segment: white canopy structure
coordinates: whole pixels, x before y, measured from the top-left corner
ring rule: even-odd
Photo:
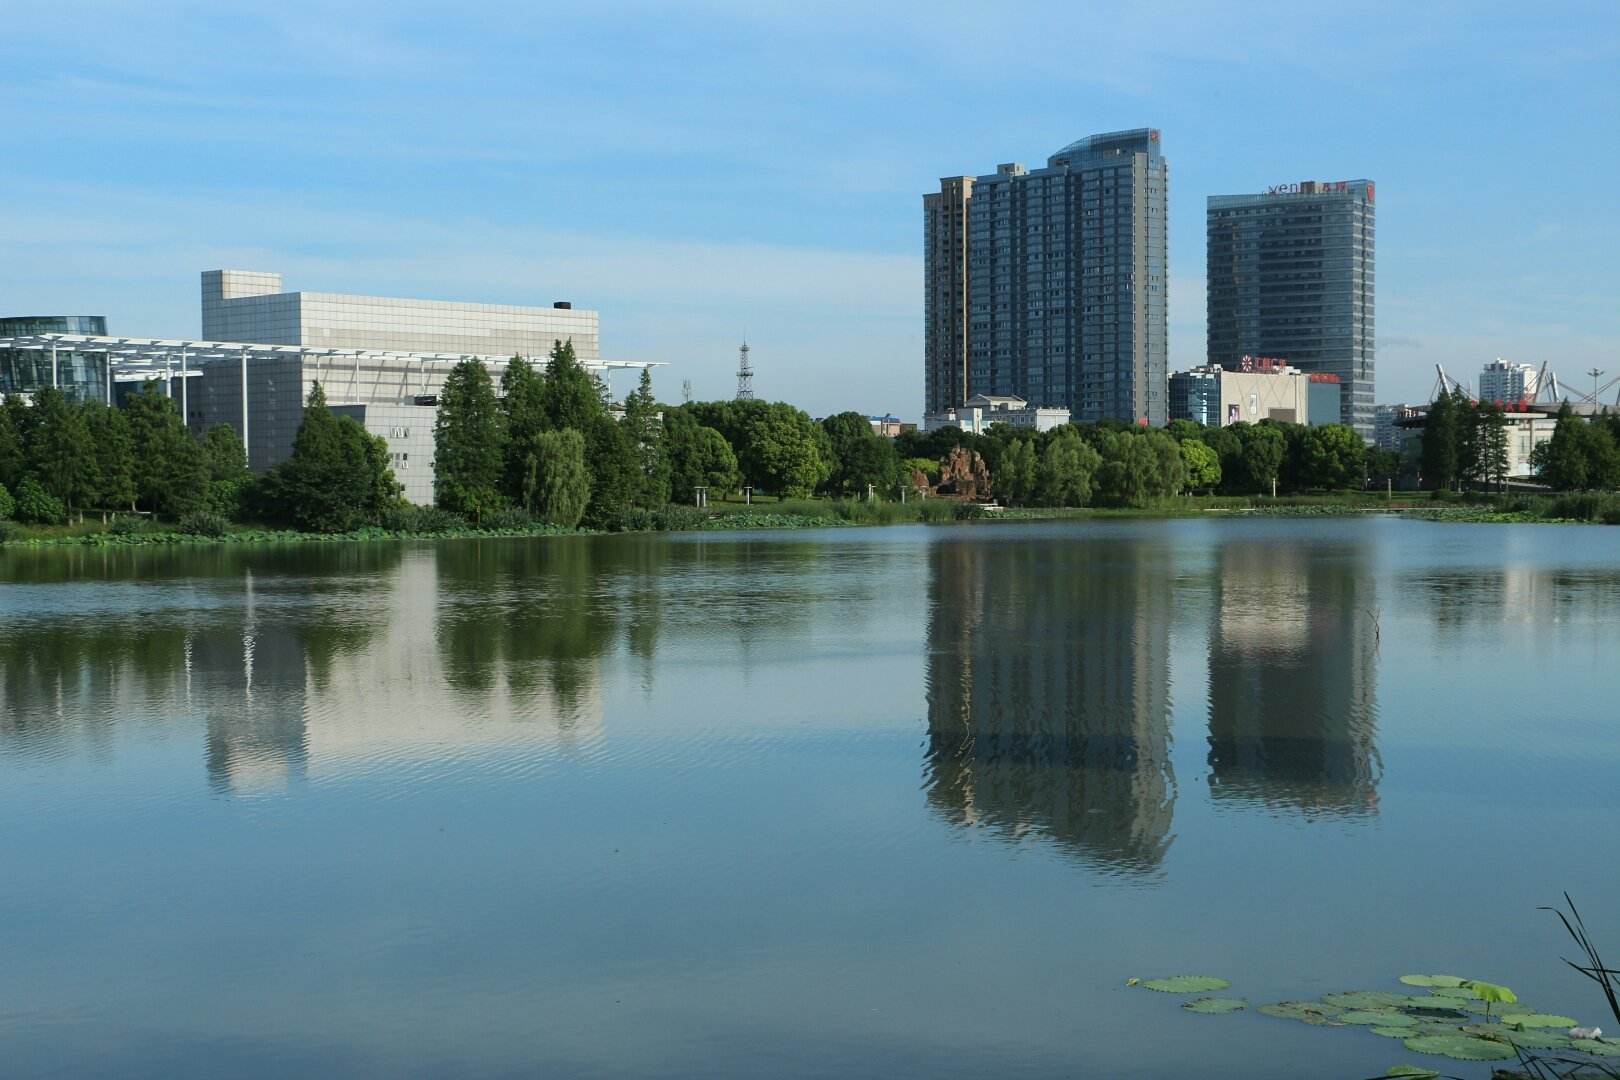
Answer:
[[[257,358],[296,356],[317,361],[317,365],[350,363],[358,367],[363,360],[417,363],[425,373],[429,365],[454,364],[467,360],[480,360],[491,367],[502,367],[511,361],[511,356],[417,352],[220,341],[103,336],[61,333],[0,336],[0,349],[48,351],[52,359],[52,386],[59,386],[58,352],[105,354],[107,367],[106,396],[110,405],[114,381],[163,380],[166,392],[175,376],[180,378],[181,415],[187,415],[187,380],[199,374],[202,366],[235,360],[241,366],[241,437],[247,443],[248,407],[248,367]],[[662,362],[603,360],[581,364],[606,383],[610,371],[665,366]],[[543,366],[546,357],[524,357]]]

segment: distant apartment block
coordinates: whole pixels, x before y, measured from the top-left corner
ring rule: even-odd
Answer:
[[[1303,370],[1337,375],[1341,386],[1341,420],[1370,441],[1374,438],[1375,309],[1375,226],[1373,181],[1356,180],[1331,182],[1309,181],[1274,186],[1261,193],[1209,197],[1207,209],[1208,362],[1230,368],[1245,354],[1278,357]]]
[[[976,395],[961,406],[925,416],[923,430],[927,432],[946,427],[957,427],[972,434],[985,434],[992,424],[1001,423],[1017,429],[1044,432],[1070,422],[1070,412],[1063,408],[1032,406],[1019,397]]]
[[[1539,372],[1532,364],[1513,363],[1497,358],[1494,362],[1483,367],[1480,379],[1478,399],[1483,402],[1489,402],[1512,406],[1535,399],[1539,389]]]
[[[1018,163],[1001,164],[993,174],[942,179],[940,192],[925,195],[925,411],[933,415],[964,404],[973,395],[1016,396],[1036,406],[1065,408],[1079,422],[1112,418],[1160,425],[1166,421],[1167,334],[1166,203],[1168,169],[1156,129],[1137,129],[1082,138],[1049,157],[1046,167],[1030,171]]]

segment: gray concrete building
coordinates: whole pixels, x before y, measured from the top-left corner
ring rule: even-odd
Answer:
[[[1161,424],[1166,421],[1167,335],[1166,207],[1167,167],[1155,128],[1084,137],[1052,155],[1044,168],[1031,171],[1016,163],[1000,165],[994,174],[942,179],[941,193],[925,195],[926,412],[943,412],[978,394],[1021,397],[1035,407],[1067,407],[1077,422],[1110,418]],[[962,331],[955,306],[965,287],[966,356],[956,350]]]
[[[1356,180],[1331,182],[1308,181],[1274,186],[1261,193],[1209,197],[1207,211],[1208,362],[1232,368],[1244,354],[1281,358],[1304,371],[1337,374],[1341,388],[1341,420],[1371,442],[1374,436],[1375,311],[1375,226],[1373,181]]]

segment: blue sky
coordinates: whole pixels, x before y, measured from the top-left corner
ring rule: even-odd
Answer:
[[[198,333],[197,271],[222,266],[283,271],[287,287],[529,304],[564,299],[601,310],[606,356],[667,361],[657,389],[673,401],[688,377],[699,397],[730,396],[739,337],[752,340],[758,391],[822,414],[847,408],[917,417],[921,395],[921,197],[944,175],[987,172],[1012,159],[1032,165],[1084,133],[1158,126],[1170,165],[1171,367],[1201,362],[1204,348],[1204,197],[1300,179],[1374,178],[1378,185],[1378,400],[1426,398],[1436,361],[1469,380],[1494,356],[1550,364],[1567,378],[1594,365],[1620,375],[1620,3],[1058,4],[460,3],[7,2],[0,44],[0,105],[8,149],[0,173],[0,314],[106,313],[115,333],[168,336]]]

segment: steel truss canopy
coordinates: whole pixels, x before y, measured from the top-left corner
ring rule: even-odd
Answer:
[[[105,354],[114,378],[135,379],[181,374],[172,370],[176,360],[186,366],[185,377],[197,375],[188,366],[230,360],[241,362],[263,357],[296,355],[307,358],[340,358],[355,362],[366,360],[393,360],[423,364],[453,364],[468,360],[479,360],[490,366],[505,366],[512,356],[386,350],[198,340],[103,336],[59,333],[0,336],[0,349],[77,352]],[[581,364],[588,370],[637,370],[666,365],[662,362],[603,360]],[[523,357],[542,364],[548,357]]]

